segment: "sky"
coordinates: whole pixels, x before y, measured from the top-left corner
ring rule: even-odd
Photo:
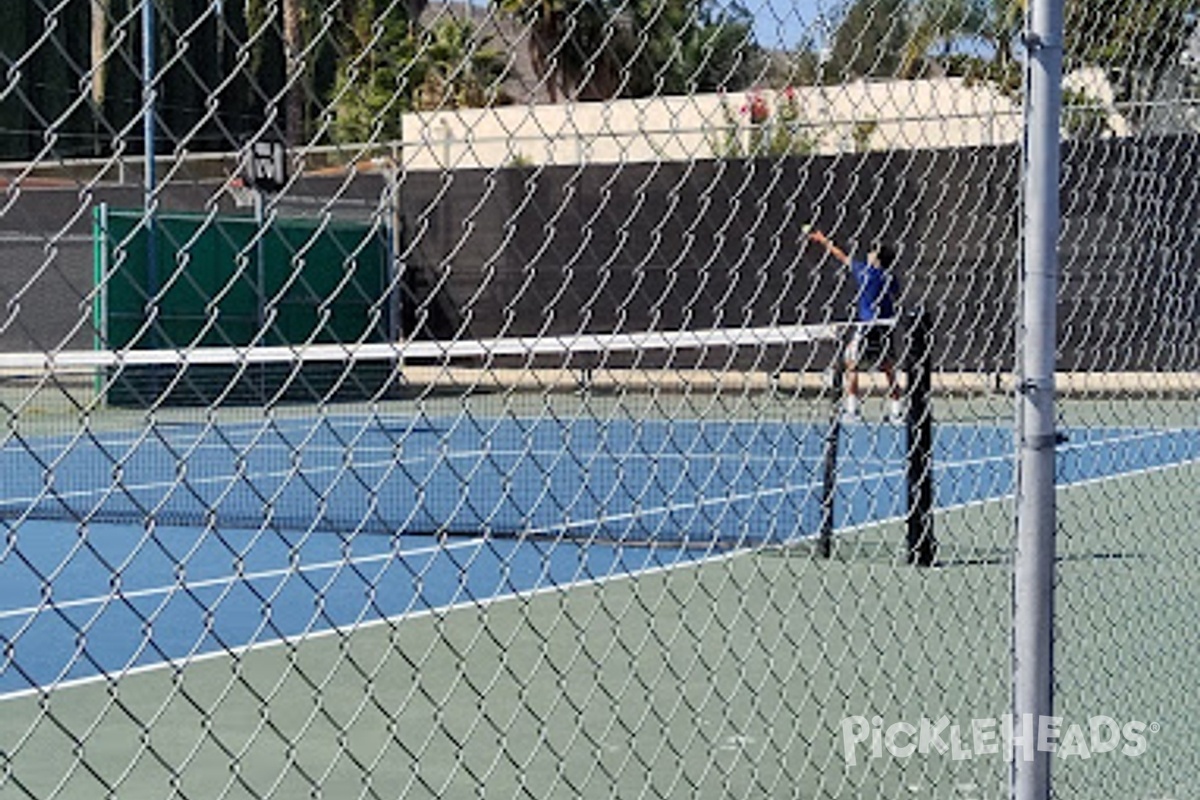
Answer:
[[[843,3],[839,0],[742,0],[755,19],[754,29],[758,42],[761,46],[773,49],[793,49],[807,36],[819,40],[823,31],[830,32],[840,16]]]
[[[754,30],[758,43],[765,48],[791,50],[808,40],[819,49],[831,41],[836,30],[852,0],[721,0],[726,3],[742,2],[755,20]],[[954,52],[990,57],[989,46],[983,41],[965,39],[954,43]],[[1197,38],[1197,59],[1200,60],[1200,34]]]

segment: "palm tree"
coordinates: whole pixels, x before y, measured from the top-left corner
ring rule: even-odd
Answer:
[[[966,37],[982,37],[987,28],[989,0],[922,0],[916,6],[912,14],[913,18],[899,71],[902,76],[914,76],[922,71],[934,51],[940,48],[944,55],[948,55],[955,42]]]
[[[834,80],[867,77],[890,77],[898,74],[908,37],[908,24],[904,0],[853,0],[835,34],[829,63]]]
[[[992,54],[991,60],[973,59],[969,72],[979,77],[987,77],[1002,85],[1011,84],[1013,60],[1010,44],[1021,24],[1025,0],[920,0],[914,8],[910,30],[898,72],[904,77],[912,77],[921,73],[929,62],[931,54],[940,48],[945,59],[956,43],[973,40],[983,44]]]
[[[1144,130],[1149,126],[1162,124],[1172,131],[1179,123],[1153,101],[1162,98],[1162,92],[1185,91],[1189,82],[1188,69],[1182,57],[1196,33],[1198,5],[1194,0],[1072,0],[1066,4],[1065,40],[1068,66],[1088,65],[1103,69],[1119,104],[1128,104],[1125,116],[1135,129]]]
[[[551,56],[556,50],[567,13],[567,0],[498,0],[499,7],[527,25],[529,34],[528,47],[535,76],[546,88],[551,102],[557,102],[560,77]]]
[[[272,25],[274,13],[278,10],[279,33],[282,46],[284,91],[284,137],[289,145],[300,144],[305,136],[305,112],[307,100],[308,74],[311,67],[311,58],[305,57],[311,50],[306,39],[305,23],[319,15],[324,4],[316,0],[281,0],[277,6],[269,0],[246,0],[246,16],[253,30],[251,36],[262,43],[253,32]],[[256,59],[257,65],[261,67],[264,57],[260,51]],[[351,0],[342,0],[342,4],[349,4]]]
[[[489,106],[507,101],[500,89],[506,63],[504,55],[468,21],[446,18],[425,30],[418,30],[401,20],[386,20],[376,31],[370,43],[368,59],[347,59],[340,67],[336,86],[334,135],[340,142],[384,141],[399,137],[402,112],[415,109],[430,110]]]
[[[316,54],[322,45],[346,50],[346,30],[352,30],[360,20],[374,18],[374,12],[380,11],[381,0],[278,0],[245,0],[246,19],[251,29],[250,34],[257,50],[251,70],[256,72],[261,69],[266,58],[263,48],[268,39],[258,35],[259,31],[271,27],[278,20],[279,42],[282,46],[284,91],[283,106],[284,138],[291,145],[300,144],[306,136],[306,113],[312,83],[311,79]],[[332,27],[333,33],[329,42],[314,42],[317,36],[329,33],[333,19],[340,23]]]
[[[107,62],[106,55],[108,39],[108,22],[111,0],[91,0],[90,9],[90,39],[91,99],[96,108],[103,108],[105,97],[105,82],[107,70],[106,66]]]
[[[566,97],[610,97],[621,84],[619,59],[614,56],[613,42],[623,39],[627,29],[624,16],[606,5],[605,0],[494,0],[501,10],[512,15],[527,26],[529,35],[528,45],[534,72],[545,87],[552,103],[557,102],[560,94]]]
[[[305,99],[303,74],[304,66],[301,54],[304,46],[301,33],[301,24],[303,15],[302,0],[282,0],[282,38],[284,53],[286,75],[285,124],[285,138],[288,143],[294,145],[300,143],[303,136]]]
[[[736,91],[751,85],[766,67],[762,51],[756,43],[753,32],[754,19],[749,10],[737,2],[721,4],[698,0],[643,0],[632,4],[633,28],[639,33],[628,54],[618,53],[629,74],[624,93],[633,96],[646,96],[664,93],[682,94],[723,90]]]
[[[415,74],[421,76],[414,93],[413,104],[416,108],[431,110],[445,108],[484,107],[505,100],[498,90],[506,69],[502,52],[491,46],[490,37],[480,37],[474,25],[468,21],[446,18],[422,35],[415,53]]]

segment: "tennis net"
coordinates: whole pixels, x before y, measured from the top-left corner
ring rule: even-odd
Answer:
[[[8,419],[0,454],[0,467],[8,477],[0,517],[356,534],[510,536],[709,546],[783,544],[814,537],[827,543],[834,526],[854,523],[864,514],[905,516],[914,505],[913,483],[928,475],[928,455],[918,451],[913,423],[930,415],[908,357],[910,424],[843,430],[838,421],[840,350],[855,326],[840,323],[733,329],[359,344],[0,354],[1,397]],[[841,461],[854,463],[853,478],[838,474]],[[900,351],[912,352],[912,338],[906,331]]]

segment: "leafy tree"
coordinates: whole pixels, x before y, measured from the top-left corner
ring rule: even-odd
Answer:
[[[9,157],[27,158],[39,154],[63,156],[91,155],[97,152],[95,85],[90,77],[92,26],[95,20],[89,0],[64,0],[56,3],[0,2],[0,65],[5,71],[4,88],[0,93],[0,154]]]
[[[1196,23],[1197,6],[1195,0],[1065,0],[1065,70],[1096,66],[1104,71],[1119,104],[1131,104],[1125,114],[1135,127],[1144,127],[1148,120],[1149,101],[1162,96],[1168,82],[1180,79],[1184,68],[1179,61]],[[934,60],[948,73],[988,80],[1015,98],[1021,93],[1022,79],[1017,53],[1027,0],[917,0],[912,12],[912,26],[901,74],[921,74]],[[1093,135],[1106,128],[1101,115],[1096,114],[1092,99],[1068,93],[1070,117],[1064,124],[1076,135]],[[993,56],[949,55],[954,45],[965,41],[982,42]]]
[[[589,58],[602,50],[603,36],[616,30],[615,24],[601,0],[496,0],[497,6],[528,28],[531,62],[537,78],[545,87],[552,103],[557,101],[560,95],[571,97],[579,95],[581,86],[597,80],[595,63],[589,69]],[[609,80],[611,76],[605,75],[599,80]]]
[[[496,0],[498,6],[528,27],[531,61],[553,102],[562,96],[585,100],[745,88],[760,68],[761,51],[753,41],[751,16],[744,6],[720,4],[713,0]]]
[[[366,48],[352,57],[345,58],[338,69],[337,81],[332,100],[335,113],[334,136],[339,141],[367,141],[396,138],[400,135],[399,115],[411,107],[409,100],[413,86],[412,63],[416,50],[408,21],[381,20]]]
[[[1148,117],[1147,102],[1159,96],[1168,82],[1182,70],[1180,59],[1196,23],[1197,6],[1195,0],[1068,0],[1065,11],[1067,67],[1088,65],[1102,68],[1114,90],[1116,102],[1137,104],[1126,115],[1136,127],[1144,124]]]
[[[480,38],[473,23],[447,18],[419,35],[412,71],[416,83],[411,105],[423,110],[454,108],[485,107],[508,101],[499,87],[505,75],[506,62],[501,51],[491,46],[490,38]]]
[[[1008,56],[1007,38],[1014,30],[1011,25],[1019,23],[1020,17],[1010,15],[1016,4],[1010,0],[918,0],[912,10],[909,34],[899,72],[904,76],[920,75],[936,62],[949,72],[955,62],[955,48],[965,41],[984,44],[1000,59]]]
[[[251,55],[243,65],[247,87],[251,93],[250,106],[259,108],[259,120],[275,107],[279,113],[278,126],[286,140],[295,145],[309,138],[309,119],[318,111],[323,93],[328,92],[332,81],[321,78],[330,59],[337,60],[342,53],[353,49],[353,21],[382,6],[382,0],[247,0],[236,2],[224,1],[228,13],[240,5],[244,16],[244,34],[239,30],[235,36]]]
[[[905,0],[854,0],[836,31],[825,73],[826,79],[834,82],[867,77],[891,77],[899,74],[909,36],[909,25]]]
[[[741,3],[719,6],[709,0],[645,0],[634,6],[634,29],[639,32],[630,52],[621,54],[620,62],[627,65],[628,77],[622,92],[627,97],[743,89],[751,84],[763,68],[763,54],[753,39],[753,17]]]
[[[911,28],[899,74],[909,77],[916,77],[934,70],[943,74],[958,75],[991,82],[1013,98],[1019,95],[1022,81],[1019,66],[1013,48],[1022,27],[1026,0],[917,0],[912,12]]]
[[[246,0],[248,42],[254,55],[249,71],[266,107],[281,103],[282,126],[289,141],[298,142],[323,136],[329,123],[341,113],[343,122],[347,105],[340,100],[347,75],[355,75],[358,83],[370,87],[363,104],[372,105],[372,96],[398,67],[387,59],[395,56],[396,42],[409,34],[428,0]],[[321,119],[321,125],[314,130],[312,120]],[[380,76],[367,75],[374,70],[384,70]]]
[[[339,71],[333,102],[335,111],[334,134],[339,141],[378,141],[399,138],[401,134],[401,114],[406,111],[488,106],[505,100],[499,89],[505,66],[504,55],[485,38],[481,38],[471,23],[447,17],[427,30],[419,30],[400,20],[383,21],[377,28],[370,47],[363,52],[361,58],[347,60]]]
[[[700,17],[701,23],[685,40],[684,63],[688,65],[686,71],[693,76],[691,84],[695,91],[714,91],[720,89],[738,90],[750,85],[764,68],[766,55],[753,38],[753,17],[743,5],[735,3],[718,13],[705,10]]]

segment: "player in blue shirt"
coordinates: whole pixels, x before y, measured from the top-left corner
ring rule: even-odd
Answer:
[[[879,368],[886,376],[890,403],[889,421],[900,422],[903,418],[903,406],[892,353],[891,333],[896,313],[896,302],[899,286],[891,271],[894,260],[894,251],[884,243],[875,244],[868,253],[865,261],[852,258],[818,229],[807,234],[810,240],[824,247],[833,258],[848,267],[857,285],[856,301],[858,321],[845,355],[846,379],[846,393],[843,419],[850,422],[861,422],[858,370],[861,365]]]

